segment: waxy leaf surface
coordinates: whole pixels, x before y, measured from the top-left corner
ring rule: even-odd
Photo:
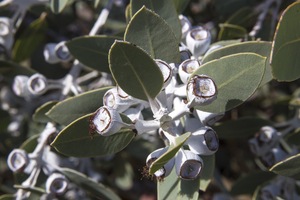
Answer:
[[[274,78],[280,81],[292,81],[300,78],[300,58],[299,60],[300,54],[300,19],[299,21],[300,15],[300,2],[295,2],[289,6],[282,14],[280,19],[278,23],[273,42],[273,46],[271,54],[271,62],[272,70]]]
[[[109,55],[109,64],[111,72],[115,80],[120,87],[128,94],[136,98],[148,101],[149,98],[154,99],[161,90],[163,83],[163,77],[161,72],[159,68],[152,58],[144,51],[140,48],[130,43],[122,41],[116,41],[110,50]]]
[[[203,74],[207,75],[212,78],[215,82],[217,86],[218,90],[217,99],[210,104],[205,106],[199,106],[195,108],[200,109],[208,112],[217,113],[221,113],[229,110],[239,105],[248,99],[256,90],[260,84],[263,76],[264,75],[266,58],[254,53],[240,53],[227,56],[223,57],[217,60],[212,61],[204,64],[202,67],[195,71],[193,75],[199,75]]]
[[[132,18],[130,22],[127,27],[124,38],[127,41],[137,45],[143,49],[154,59],[160,59],[165,61],[168,63],[175,63],[180,61],[180,57],[177,39],[171,29],[165,21],[158,15],[152,11],[144,7],[142,7]]]
[[[46,115],[56,122],[63,125],[67,125],[76,119],[90,113],[94,112],[100,107],[103,105],[103,96],[107,90],[108,90],[112,87],[104,87],[106,88],[102,88],[86,92],[76,96],[68,98],[58,103],[54,106],[52,107],[50,111],[46,113]]]
[[[124,149],[131,141],[135,137],[135,133],[130,130],[126,129],[119,132],[113,135],[109,136],[102,136],[96,133],[91,137],[89,130],[89,120],[92,115],[91,114],[82,117],[76,120],[63,129],[58,135],[55,139],[51,145],[59,152],[63,154],[68,156],[81,157],[88,157],[109,155],[114,154]]]
[[[146,0],[131,0],[131,16],[132,16],[139,10],[144,6],[158,14],[161,18],[163,18],[172,29],[176,37],[178,42],[181,40],[181,26],[176,9],[173,0],[150,0],[152,1]]]
[[[106,36],[82,36],[84,37],[79,37],[67,42],[66,45],[68,48],[71,54],[83,64],[98,71],[105,72],[111,72],[109,71],[108,62],[108,53],[111,46],[117,38],[118,37]]]
[[[273,166],[270,170],[271,171],[277,174],[284,176],[286,176],[294,178],[298,180],[300,179],[300,167],[299,169],[300,161],[300,154],[298,154],[293,156],[292,156],[280,162],[279,162]]]

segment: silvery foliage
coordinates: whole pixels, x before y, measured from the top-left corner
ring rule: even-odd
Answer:
[[[195,108],[200,105],[207,105],[211,103],[217,98],[218,90],[213,79],[205,74],[191,77],[191,74],[201,66],[202,55],[222,46],[214,46],[210,50],[211,35],[210,31],[200,26],[193,27],[187,18],[181,15],[179,16],[182,26],[182,41],[179,48],[181,55],[181,64],[167,63],[162,60],[155,60],[163,75],[164,85],[162,90],[153,102],[146,102],[135,98],[125,93],[118,85],[107,91],[103,98],[104,106],[99,108],[94,114],[90,122],[90,129],[97,134],[104,136],[109,136],[116,133],[123,128],[129,128],[134,130],[143,137],[148,138],[150,133],[159,133],[164,141],[167,147],[158,149],[152,152],[146,160],[147,171],[152,163],[166,152],[168,146],[174,144],[177,137],[186,132],[191,132],[191,136],[180,149],[173,158],[168,161],[163,167],[154,173],[155,177],[159,180],[163,180],[174,167],[178,177],[184,180],[192,180],[198,178],[205,164],[201,156],[213,155],[218,149],[219,143],[217,133],[211,128],[217,121],[221,119],[224,113],[213,113],[205,112]],[[60,80],[51,80],[40,74],[35,74],[29,77],[24,75],[16,76],[12,85],[12,91],[7,88],[1,88],[1,94],[2,108],[10,113],[13,120],[7,129],[13,134],[18,135],[24,117],[28,113],[32,113],[35,108],[42,104],[51,100],[59,100],[65,98],[68,94],[77,95],[85,90],[79,86],[80,80],[84,81],[86,77],[79,77],[79,70],[82,66],[78,61],[73,59],[65,45],[65,41],[47,44],[44,49],[44,55],[46,62],[52,63],[73,61],[73,70]],[[21,149],[15,149],[9,154],[7,162],[10,169],[14,172],[21,172],[28,174],[28,178],[21,184],[25,189],[34,187],[42,171],[47,177],[44,199],[50,199],[56,196],[64,195],[73,199],[84,199],[87,195],[71,183],[60,171],[61,167],[69,167],[85,173],[97,181],[101,181],[102,177],[92,169],[89,159],[71,158],[65,158],[51,151],[48,141],[59,132],[61,127],[49,121],[38,139],[38,143],[33,152],[29,153]],[[253,138],[249,140],[250,149],[260,160],[264,164],[269,167],[288,157],[297,153],[295,148],[283,148],[282,141],[284,134],[271,127],[262,127],[259,133]],[[19,6],[16,15],[11,18],[0,18],[0,44],[3,51],[9,54],[12,47],[14,34],[18,27],[13,27],[21,21],[27,9],[32,5],[38,3],[49,3],[45,0],[32,0],[28,1],[18,0],[2,1],[0,5],[10,4]],[[278,177],[261,189],[260,193],[262,200],[279,196],[288,199],[298,198],[295,187],[296,183],[289,179]],[[107,74],[103,74],[94,85],[111,85],[112,81]],[[30,192],[19,188],[16,194],[16,199],[25,199],[30,196]],[[142,113],[151,109],[153,120],[145,120]],[[121,114],[125,115],[134,123],[126,123],[122,121]],[[22,100],[14,99],[14,96],[22,97]],[[20,106],[24,109],[15,109],[16,105]],[[122,1],[117,1],[116,4],[122,4]],[[217,195],[214,199],[218,199]]]

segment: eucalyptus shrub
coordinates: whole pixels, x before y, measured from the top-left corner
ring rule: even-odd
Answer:
[[[5,0],[0,2],[1,9],[0,26],[1,59],[0,63],[1,77],[1,160],[0,199],[138,199],[150,195],[155,199],[238,199],[238,195],[246,195],[250,199],[299,199],[299,137],[298,130],[300,126],[298,79],[300,75],[299,61],[300,15],[300,2],[278,0],[244,1],[130,0],[84,1],[62,0]]]

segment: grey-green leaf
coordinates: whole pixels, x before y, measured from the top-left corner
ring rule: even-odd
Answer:
[[[161,90],[163,85],[163,78],[162,74],[160,70],[153,59],[144,51],[140,48],[134,45],[127,42],[121,41],[116,41],[110,50],[109,55],[109,64],[111,72],[115,80],[120,87],[128,94],[136,98],[141,99],[146,101],[150,98],[154,99]]]
[[[230,193],[233,195],[238,195],[247,194],[252,195],[255,191],[258,185],[259,185],[269,180],[270,180],[276,176],[274,173],[263,171],[253,171],[255,172],[250,172],[250,173],[242,177],[235,182],[232,187]]]
[[[144,6],[158,14],[159,16],[163,18],[172,29],[176,37],[178,42],[180,42],[181,38],[181,26],[176,9],[173,0],[131,0],[131,8],[132,16],[139,10]]]
[[[62,12],[62,11],[65,7],[68,4],[69,0],[51,0],[50,3],[50,7],[52,11],[53,12],[57,14],[58,13]]]
[[[246,138],[254,135],[263,126],[272,125],[272,122],[260,118],[250,117],[244,117],[246,118],[241,118],[234,120],[228,121],[215,126],[213,128],[217,133],[219,138],[222,139],[242,138]]]
[[[111,46],[117,38],[118,37],[108,36],[83,36],[71,40],[66,43],[66,45],[68,48],[71,54],[83,64],[89,67],[102,72],[111,72],[109,71],[108,62],[108,53]]]
[[[145,50],[152,58],[156,59],[160,59],[165,61],[169,63],[178,63],[180,60],[180,56],[178,44],[177,40],[172,30],[164,20],[158,15],[152,11],[144,7],[142,7],[139,11],[135,13],[127,27],[124,37],[124,40],[135,44]]]
[[[95,181],[88,177],[86,175],[74,170],[67,168],[61,168],[63,169],[58,170],[74,183],[85,190],[90,194],[97,199],[110,200],[121,200],[121,198],[117,195],[109,188],[100,183],[95,182]]]
[[[119,132],[113,135],[109,136],[102,136],[96,133],[92,138],[89,132],[89,119],[92,114],[81,117],[63,129],[58,135],[55,139],[51,145],[59,152],[63,154],[68,156],[81,157],[88,157],[109,155],[114,154],[124,149],[131,141],[135,137],[135,133],[130,130],[126,129]]]
[[[45,114],[56,104],[57,104],[57,101],[51,101],[49,102],[48,102],[44,104],[35,110],[34,115],[33,113],[32,119],[37,122],[46,123],[52,120]]]
[[[210,76],[215,82],[218,88],[218,92],[217,99],[210,104],[206,106],[200,106],[196,108],[205,111],[215,113],[219,113],[227,111],[239,105],[248,99],[256,90],[260,84],[263,76],[264,75],[266,58],[254,53],[240,53],[227,56],[223,57],[217,60],[214,60],[205,64],[195,72],[192,76],[197,74],[198,75],[204,74]]]
[[[94,112],[100,107],[103,105],[103,96],[107,90],[111,88],[112,87],[104,87],[106,88],[102,88],[86,92],[76,96],[68,98],[58,103],[48,112],[45,114],[49,117],[54,121],[63,125],[67,125],[76,119],[90,113]]]
[[[169,176],[168,176],[162,181],[157,183],[158,199],[162,199],[167,200],[165,199],[184,200],[190,200],[192,199],[197,200],[199,196],[199,189],[203,191],[205,191],[213,176],[214,171],[215,167],[215,159],[214,155],[210,156],[201,156],[203,160],[204,164],[202,171],[200,175],[197,179],[193,180],[183,180],[178,177],[176,173],[174,168]]]
[[[242,42],[237,44],[229,45],[225,47],[218,49],[207,55],[203,58],[202,62],[205,63],[215,59],[218,59],[225,56],[238,53],[249,52],[255,53],[265,57],[267,57],[266,65],[266,69],[261,85],[262,85],[272,80],[271,66],[270,66],[269,62],[270,62],[271,42],[259,41],[251,41],[249,42]]]
[[[199,196],[199,191],[198,193],[199,187],[199,179],[193,180],[188,180],[190,181],[180,179],[177,175],[174,168],[169,176],[167,176],[164,180],[157,183],[157,196],[159,200],[166,200],[170,199],[175,200],[197,200]]]
[[[300,55],[299,47],[300,49],[300,11],[299,13],[300,6],[300,2],[295,2],[286,8],[281,17],[277,26],[273,42],[273,46],[271,54],[271,62],[272,70],[274,78],[280,81],[292,81],[300,78],[300,67],[299,69],[300,61],[299,59]]]
[[[46,38],[47,25],[46,16],[47,15],[43,14],[37,19],[31,23],[29,27],[25,30],[15,42],[12,53],[13,59],[18,62],[22,61],[29,58],[39,46],[43,43]]]
[[[285,176],[291,177],[299,180],[300,178],[300,167],[299,169],[300,161],[300,154],[298,154],[293,156],[292,156],[274,165],[270,170],[271,171],[275,173],[280,175]]]
[[[149,173],[152,174],[153,174],[162,167],[171,159],[175,156],[178,151],[183,145],[188,138],[190,137],[191,133],[189,132],[186,133],[178,137],[176,137],[175,142],[175,144],[171,144],[166,152],[153,162],[152,163],[149,169]]]

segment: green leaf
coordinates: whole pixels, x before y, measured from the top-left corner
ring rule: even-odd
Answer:
[[[238,53],[249,52],[255,53],[267,58],[266,65],[266,69],[261,85],[262,85],[272,80],[272,76],[269,56],[271,51],[271,42],[257,41],[253,41],[249,42],[244,42],[227,46],[216,50],[211,53],[207,55],[206,54],[201,63],[205,63],[215,59],[218,59],[225,56]]]
[[[181,26],[176,9],[173,0],[150,0],[152,1],[146,0],[131,0],[131,12],[132,12],[131,16],[132,16],[139,10],[144,6],[158,14],[159,16],[163,18],[172,29],[177,39],[178,43],[181,41]]]
[[[172,171],[171,174],[162,181],[158,183],[157,187],[158,195],[158,199],[165,199],[188,200],[192,199],[197,200],[199,196],[199,189],[203,191],[205,191],[213,176],[214,171],[215,167],[215,159],[214,155],[212,156],[200,156],[203,160],[204,164],[202,171],[200,175],[197,179],[193,180],[183,180],[178,177],[175,171],[175,167]]]
[[[191,0],[173,0],[173,2],[175,6],[176,10],[178,14],[182,13],[186,8],[188,5],[190,1]]]
[[[157,196],[159,200],[166,200],[170,199],[175,200],[197,200],[199,197],[199,191],[198,193],[199,187],[199,179],[193,180],[188,180],[190,181],[180,179],[177,175],[174,167],[172,171],[163,181],[158,182],[157,187]]]
[[[58,135],[55,139],[51,145],[59,152],[63,154],[68,156],[81,157],[88,157],[108,155],[114,154],[124,149],[131,141],[135,137],[135,133],[128,129],[119,131],[120,132],[110,136],[102,136],[98,134],[94,135],[91,139],[91,135],[89,133],[89,119],[92,114],[81,117],[63,129]]]
[[[259,131],[262,126],[272,125],[272,122],[260,118],[250,117],[246,117],[244,118],[240,118],[236,120],[233,120],[222,123],[219,125],[214,126],[213,128],[217,133],[219,138],[222,139],[243,138],[247,138],[254,135],[255,133]]]
[[[66,45],[68,48],[71,54],[83,64],[89,67],[102,72],[110,72],[108,66],[108,53],[111,46],[117,38],[118,37],[106,36],[83,36],[71,40],[66,43]]]
[[[47,15],[43,14],[37,20],[33,21],[30,25],[20,36],[15,42],[12,52],[12,56],[15,61],[19,62],[29,58],[35,51],[44,41],[46,38],[46,33],[47,27],[46,16]]]
[[[41,106],[35,110],[35,112],[32,117],[34,121],[43,123],[47,123],[47,122],[51,121],[51,117],[50,119],[46,114],[56,103],[57,105],[57,101],[50,101],[46,103]]]
[[[276,176],[274,173],[263,171],[253,171],[255,172],[251,172],[245,176],[242,177],[235,182],[232,187],[230,193],[233,195],[238,195],[247,194],[252,195],[255,191],[257,187],[258,186],[265,182],[270,180]]]
[[[110,200],[121,200],[120,197],[119,197],[109,188],[100,183],[95,182],[95,181],[83,174],[74,170],[66,168],[61,168],[63,169],[58,170],[74,183],[85,190],[97,199]]]
[[[254,53],[240,53],[227,56],[223,57],[217,60],[214,60],[205,64],[200,68],[194,72],[192,76],[197,74],[198,75],[204,74],[210,76],[215,82],[217,86],[218,90],[217,99],[210,104],[206,106],[200,106],[196,108],[205,111],[215,113],[219,113],[227,111],[239,105],[248,99],[256,90],[260,84],[263,76],[264,75],[266,58]]]
[[[23,189],[23,190],[31,192],[35,194],[40,195],[46,194],[46,193],[45,189],[37,187],[31,186],[27,187],[29,186],[15,185],[13,186],[17,189]]]
[[[161,72],[159,68],[156,64],[154,60],[145,52],[140,48],[134,45],[127,42],[121,41],[116,41],[110,50],[109,55],[109,64],[111,72],[115,80],[120,87],[128,94],[136,98],[141,99],[146,101],[150,98],[154,99],[161,90],[163,85],[163,77]]]
[[[62,12],[62,11],[65,7],[68,4],[69,0],[51,0],[50,3],[50,7],[52,11],[53,12],[57,14],[58,13]]]
[[[220,30],[218,37],[218,40],[225,40],[241,38],[245,38],[245,35],[246,37],[248,33],[246,29],[240,26],[232,24],[228,24],[224,23],[219,25],[221,29]]]
[[[114,175],[116,176],[114,179],[115,184],[121,189],[124,190],[129,190],[133,185],[134,174],[134,170],[132,167],[132,166],[129,161],[128,157],[122,156],[124,157],[117,157],[114,162]]]
[[[25,140],[20,147],[20,149],[22,149],[26,151],[28,153],[29,153],[33,152],[36,147],[38,143],[39,134],[35,134],[37,135],[34,135]]]
[[[150,10],[144,7],[142,7],[139,11],[135,13],[127,27],[124,38],[127,41],[135,44],[143,49],[154,59],[160,59],[165,61],[168,63],[176,63],[180,62],[180,56],[178,44],[177,40],[171,29],[165,21],[161,17]]]
[[[213,155],[209,156],[201,156],[201,157],[203,160],[204,165],[202,171],[200,175],[200,190],[205,191],[210,183],[214,173],[215,169],[215,156]]]
[[[20,65],[16,63],[9,61],[0,60],[0,74],[4,76],[2,77],[6,79],[10,82],[13,82],[14,77],[18,75],[23,75],[30,76],[36,73],[33,69],[27,68]]]
[[[158,170],[164,166],[167,162],[175,156],[178,151],[183,145],[188,138],[190,137],[191,133],[189,132],[186,133],[180,136],[175,139],[175,143],[171,144],[166,152],[163,154],[157,159],[153,162],[152,163],[149,169],[149,173],[152,174],[153,174]]]
[[[4,194],[6,195],[1,195],[0,198],[0,200],[15,200],[16,199],[15,195],[11,194]]]
[[[271,62],[272,70],[274,78],[280,81],[292,81],[298,79],[300,76],[300,67],[299,69],[300,61],[299,59],[300,55],[299,47],[300,49],[300,11],[299,13],[300,6],[300,2],[295,2],[286,8],[281,17],[277,26],[273,42],[273,46],[271,54]]]
[[[53,106],[51,110],[46,113],[46,115],[56,122],[65,125],[67,125],[76,119],[90,113],[94,112],[100,107],[103,105],[103,96],[107,90],[108,90],[112,87],[104,87],[106,88],[102,88],[94,90],[89,91],[81,94],[74,97],[71,97],[60,102]]]
[[[298,180],[300,179],[300,167],[299,169],[300,161],[300,154],[298,154],[293,156],[292,156],[280,162],[279,162],[273,166],[270,170],[271,171],[277,174],[284,176],[286,176],[294,178]]]

